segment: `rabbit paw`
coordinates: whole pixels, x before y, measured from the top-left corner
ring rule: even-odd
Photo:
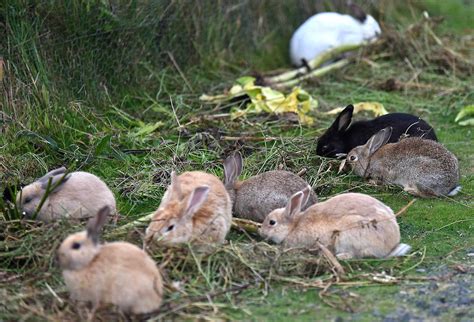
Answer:
[[[338,260],[346,260],[351,259],[353,258],[352,254],[348,253],[339,253],[335,255]]]

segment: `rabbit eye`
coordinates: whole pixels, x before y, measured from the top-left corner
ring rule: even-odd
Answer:
[[[76,250],[79,249],[80,249],[81,245],[80,243],[75,242],[73,243],[71,248]]]
[[[351,155],[353,156],[350,156],[349,160],[352,161],[357,161],[357,156],[355,155]]]
[[[275,226],[276,225],[276,221],[274,220],[270,220],[269,223],[271,226]]]
[[[171,226],[168,226],[167,230],[168,232],[173,230],[175,226],[173,225],[169,225]]]
[[[32,201],[32,197],[26,197],[24,200],[24,202],[25,204],[31,202]]]

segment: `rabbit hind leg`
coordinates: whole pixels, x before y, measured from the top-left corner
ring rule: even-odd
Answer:
[[[418,184],[409,184],[405,186],[404,185],[404,190],[408,193],[418,197],[427,198],[437,196],[437,194],[432,190],[428,188],[424,187],[422,187]]]

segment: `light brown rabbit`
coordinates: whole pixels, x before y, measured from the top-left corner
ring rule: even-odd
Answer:
[[[100,232],[111,210],[106,206],[99,211],[95,217],[90,219],[87,226],[87,230],[70,235],[63,242],[58,251],[58,257],[63,277],[72,298],[79,301],[92,302],[95,311],[101,304],[114,304],[122,311],[136,314],[147,313],[157,310],[161,306],[163,290],[161,275],[153,260],[142,250],[136,246],[125,242],[114,242],[103,244],[98,243]]]
[[[358,175],[376,183],[395,184],[403,187],[409,193],[421,197],[451,196],[457,194],[461,188],[459,184],[460,175],[458,161],[456,157],[441,144],[432,140],[426,140],[416,137],[405,138],[398,142],[386,144],[391,135],[392,129],[388,127],[380,131],[369,139],[366,144],[355,148],[350,151],[341,166],[342,169],[346,162],[354,171]]]
[[[36,219],[41,221],[48,222],[64,217],[77,218],[89,218],[95,215],[102,207],[107,206],[110,208],[112,215],[116,213],[116,202],[113,194],[104,182],[99,178],[91,173],[83,172],[78,172],[66,173],[66,168],[62,167],[51,171],[31,184],[24,187],[17,195],[17,206],[21,213],[27,218],[32,218],[36,215]],[[42,200],[48,190],[48,194],[40,209],[38,210]]]
[[[171,177],[171,183],[163,197],[160,206],[156,211],[146,231],[146,242],[155,241],[162,244],[177,244],[190,242],[199,244],[214,243],[223,243],[227,234],[230,229],[232,220],[232,208],[230,198],[222,182],[214,175],[199,171],[185,172],[178,176],[173,170]]]
[[[296,174],[286,171],[277,170],[273,171],[269,171],[252,177],[244,181],[237,181],[243,169],[243,160],[241,154],[236,152],[224,161],[224,172],[225,176],[224,183],[233,203],[233,212],[236,217],[248,219],[258,222],[263,222],[267,214],[274,210],[285,206],[288,200],[292,195],[308,186],[307,182]],[[312,191],[310,191],[308,201],[303,210],[317,202],[317,195]]]
[[[287,247],[298,247],[309,248],[316,247],[317,242],[321,243],[333,252],[340,259],[371,257],[379,258],[404,255],[412,248],[405,244],[400,244],[400,234],[395,215],[389,207],[376,199],[364,194],[356,193],[348,193],[337,195],[324,202],[318,203],[301,212],[301,208],[308,199],[309,187],[291,196],[286,208],[276,209],[267,216],[259,231],[261,236],[276,243],[283,243]]]

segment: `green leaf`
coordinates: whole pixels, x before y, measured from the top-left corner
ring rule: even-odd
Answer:
[[[466,121],[460,122],[459,121],[463,118],[470,115],[474,115],[474,105],[469,105],[464,107],[463,107],[457,115],[455,119],[455,122],[457,122],[461,125],[468,125],[469,123],[465,123]],[[464,123],[466,124],[460,124],[463,123]]]
[[[236,83],[240,84],[241,86],[252,85],[253,85],[256,79],[254,77],[248,76],[244,76],[239,78],[236,80]]]

